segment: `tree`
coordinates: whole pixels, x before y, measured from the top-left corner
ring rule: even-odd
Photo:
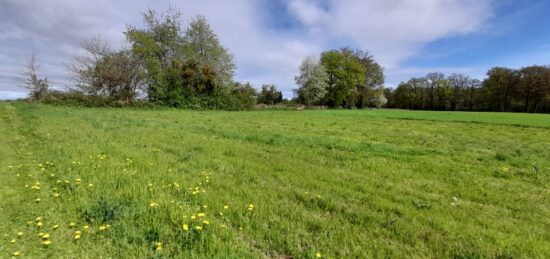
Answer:
[[[183,41],[181,21],[182,14],[176,10],[171,8],[165,12],[160,14],[151,9],[143,14],[143,20],[145,25],[145,29],[129,26],[125,34],[131,45],[132,53],[141,60],[143,61],[146,71],[147,81],[147,96],[150,101],[161,104],[173,103],[172,97],[176,96],[173,82],[169,82],[169,72],[173,72],[173,65],[177,64],[182,65],[185,61],[183,47]]]
[[[547,76],[549,68],[541,66],[531,66],[523,68],[519,71],[519,75],[521,79],[520,87],[521,87],[519,96],[523,101],[523,112],[538,112],[539,107],[548,91],[549,84]]]
[[[225,48],[221,45],[218,38],[204,16],[198,16],[194,17],[185,33],[184,39],[184,51],[186,58],[196,60],[200,66],[208,66],[217,74],[217,83],[221,85],[229,85],[233,78],[235,67],[233,60],[233,55]]]
[[[321,54],[321,62],[326,69],[328,76],[328,93],[326,97],[326,102],[329,106],[350,108],[355,107],[358,95],[357,86],[359,85],[363,85],[365,81],[365,69],[351,50],[344,48],[345,49],[326,51]]]
[[[372,100],[374,100],[377,94],[378,87],[384,84],[384,75],[383,73],[384,69],[379,65],[368,51],[358,50],[353,51],[353,55],[357,58],[358,62],[362,65],[365,71],[364,78],[364,83],[357,85],[358,98],[357,99],[357,107],[361,108],[369,106]],[[349,51],[349,49],[345,48]]]
[[[313,57],[310,56],[303,59],[299,69],[301,74],[295,77],[296,84],[300,87],[295,91],[298,96],[298,99],[309,107],[318,102],[324,98],[327,92],[327,82],[329,79],[325,70],[325,68],[320,61]]]
[[[488,109],[499,111],[509,111],[512,102],[512,98],[517,91],[519,77],[518,72],[512,69],[501,67],[494,67],[487,72],[488,78],[484,80],[483,85],[485,102]]]
[[[111,97],[117,100],[131,102],[135,99],[139,91],[145,87],[145,73],[143,65],[140,59],[133,55],[130,50],[125,50],[113,51],[99,36],[82,41],[82,46],[86,53],[86,55],[77,56],[73,58],[73,62],[68,65],[69,71],[73,74],[73,78],[78,89],[86,94],[106,96]]]
[[[473,111],[474,109],[475,96],[482,84],[480,80],[476,79],[470,79],[468,82],[468,88],[467,99],[468,107],[469,111]]]
[[[453,73],[447,79],[452,89],[451,106],[451,110],[456,111],[454,110],[460,109],[463,105],[463,94],[466,87],[468,86],[470,79],[469,77],[462,74]]]
[[[273,105],[282,102],[283,96],[282,97],[282,92],[278,91],[275,85],[262,85],[261,90],[258,96],[257,102],[260,103],[269,105]]]
[[[387,101],[388,101],[384,94],[384,87],[380,86],[377,92],[376,96],[374,100],[375,106],[379,109],[385,105],[386,105]]]
[[[436,108],[435,106],[435,102],[436,98],[437,97],[439,103],[438,108],[441,109],[442,103],[442,101],[440,97],[445,94],[445,91],[442,91],[441,88],[446,88],[445,77],[443,73],[436,72],[434,73],[429,73],[426,77],[428,84],[428,92],[427,90],[429,104],[428,102],[428,109],[432,110]]]
[[[29,92],[29,99],[32,101],[39,101],[47,94],[49,86],[47,78],[40,78],[38,74],[41,70],[41,66],[34,52],[32,52],[29,58],[23,64],[23,69],[19,72],[20,78],[19,76],[18,81],[22,87],[26,88]]]

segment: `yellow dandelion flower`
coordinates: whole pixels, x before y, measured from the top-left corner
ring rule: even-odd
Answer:
[[[94,185],[90,183],[89,185],[88,183],[88,187],[93,187]]]
[[[20,252],[18,251],[16,251],[12,253],[12,256],[19,256],[20,254]]]
[[[184,231],[188,231],[189,230],[189,226],[187,224],[183,224],[183,229]]]
[[[10,242],[10,243],[15,244],[16,243],[16,239],[12,239]]]
[[[75,231],[74,234],[76,235],[80,235],[81,233],[81,231]]]
[[[85,230],[89,229],[89,227],[90,226],[86,225],[84,226],[83,227],[84,231]]]
[[[60,227],[59,226],[57,223],[56,225],[55,225],[52,227],[54,230]]]
[[[190,218],[193,220],[197,219],[196,218],[196,216],[192,215]]]
[[[58,193],[54,193],[53,195],[54,197],[58,197],[61,195]]]
[[[37,236],[41,237],[45,234],[41,232],[37,234],[39,235]]]
[[[81,236],[78,234],[76,235],[74,235],[74,239],[76,240],[80,239]]]
[[[148,205],[152,208],[156,208],[160,206],[159,203],[153,202]]]
[[[39,202],[42,200],[39,198],[38,198],[34,201]]]
[[[69,222],[69,227],[75,227],[76,225],[76,223],[72,222],[70,224]]]
[[[196,215],[199,217],[204,217],[205,215],[205,213],[201,213],[203,212],[199,213]]]
[[[43,223],[42,222],[38,222],[37,221],[36,226],[39,227],[43,226]]]
[[[209,223],[209,221],[205,220],[204,219],[203,224],[208,225]]]
[[[315,254],[316,258],[321,258],[322,257],[320,252],[318,252]]]
[[[157,248],[158,246],[162,246],[162,242],[157,242],[156,244]]]
[[[42,241],[41,244],[45,246],[47,246],[51,245],[52,242],[49,240],[44,240],[46,241]]]
[[[46,239],[50,238],[50,235],[46,233],[47,234],[43,234],[41,237],[42,239]]]
[[[225,209],[229,209],[229,206],[228,205],[224,205],[223,208]]]
[[[106,226],[99,226],[99,230],[102,231],[106,230]]]
[[[38,221],[42,221],[44,219],[42,217],[38,217],[34,220]]]
[[[195,226],[195,229],[199,231],[203,229],[202,228],[201,226]]]
[[[20,237],[24,235],[24,233],[22,232],[18,232],[17,235],[18,236]]]

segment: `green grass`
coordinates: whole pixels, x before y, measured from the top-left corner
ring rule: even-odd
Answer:
[[[0,258],[20,250],[21,257],[116,258],[263,258],[313,258],[317,252],[326,258],[405,257],[550,257],[550,116],[525,114],[416,112],[394,110],[256,111],[242,112],[71,108],[19,103],[0,103]],[[51,246],[41,245],[40,232],[50,234]],[[156,242],[162,242],[162,251],[155,252]],[[73,239],[76,230],[82,231],[80,240]],[[42,217],[42,227],[36,227],[37,217]],[[189,224],[190,231],[183,231],[182,224]],[[108,230],[100,231],[99,226],[108,226]],[[39,182],[40,190],[32,189]]]

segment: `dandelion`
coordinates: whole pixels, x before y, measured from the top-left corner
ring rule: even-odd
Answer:
[[[18,232],[17,235],[18,236],[20,237],[24,235],[24,233],[22,232]]]
[[[249,204],[248,206],[248,210],[251,211],[254,209],[254,205],[253,204]]]
[[[16,239],[12,239],[10,242],[10,243],[15,244],[16,243]]]
[[[188,231],[189,230],[189,226],[187,224],[183,224],[183,229],[184,231]]]
[[[152,208],[156,208],[160,206],[160,204],[155,202],[153,202],[148,205]]]
[[[59,228],[59,225],[57,224],[52,227],[54,230]]]
[[[315,253],[316,258],[321,258],[322,257],[320,252],[316,252],[316,255]]]
[[[51,241],[49,240],[44,240],[46,241],[42,241],[41,244],[45,246],[47,246],[51,245]]]
[[[12,253],[12,256],[19,256],[20,254],[20,252],[18,251],[16,251]]]
[[[99,226],[99,230],[102,231],[106,230],[106,226]]]
[[[70,224],[69,222],[69,227],[71,227],[71,228],[76,226],[76,223],[71,222]]]
[[[161,251],[162,249],[162,243],[161,242],[157,242],[156,245],[155,251],[156,250],[157,251]]]
[[[195,220],[196,218],[196,216],[192,215],[190,218],[190,219]]]
[[[42,217],[38,217],[34,220],[38,221],[42,221],[43,218]]]
[[[47,234],[44,234],[40,237],[43,239],[49,239],[50,237],[50,235],[46,233]]]
[[[40,237],[40,238],[45,234],[41,232],[37,235]]]
[[[61,195],[58,193],[54,193],[53,196],[57,198],[58,197]]]
[[[229,206],[228,205],[224,205],[223,208],[225,209],[229,209]]]
[[[196,215],[199,217],[204,217],[205,215],[205,213],[201,213],[203,212],[199,213]]]
[[[34,201],[39,202],[42,200],[39,198],[38,198]]]
[[[75,231],[74,234],[76,235],[80,235],[81,233],[81,231]]]
[[[87,225],[83,226],[84,231],[85,230],[88,230],[90,228],[88,227],[90,226]]]
[[[81,236],[78,234],[76,235],[74,235],[74,239],[76,240],[80,239]]]
[[[203,224],[208,225],[209,223],[209,221],[205,220],[204,219]]]
[[[202,230],[202,227],[200,226],[195,226],[195,229],[198,231]]]
[[[89,185],[88,183],[88,187],[93,187],[94,185],[90,183]]]
[[[43,225],[43,223],[41,222],[37,222],[36,225],[38,227],[42,227]]]

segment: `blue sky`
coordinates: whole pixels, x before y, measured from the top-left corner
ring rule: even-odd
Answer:
[[[205,15],[225,46],[233,52],[237,66],[236,80],[249,81],[258,87],[262,84],[274,84],[283,90],[285,97],[291,97],[300,60],[309,55],[318,55],[324,50],[347,46],[369,50],[385,69],[386,85],[392,87],[407,79],[436,71],[448,74],[458,72],[482,79],[488,68],[495,66],[521,67],[536,64],[550,64],[550,1],[536,0],[362,0],[278,0],[201,0],[160,1],[128,0],[113,1],[55,0],[46,1],[30,0],[0,0],[0,98],[11,98],[24,95],[24,90],[16,85],[17,72],[21,67],[19,63],[34,50],[43,64],[42,74],[51,80],[56,89],[71,85],[64,65],[75,55],[80,54],[79,42],[87,37],[99,34],[115,48],[126,45],[123,33],[127,24],[141,25],[140,12],[150,7],[157,10],[164,10],[171,5],[183,10],[185,23],[196,14]]]

